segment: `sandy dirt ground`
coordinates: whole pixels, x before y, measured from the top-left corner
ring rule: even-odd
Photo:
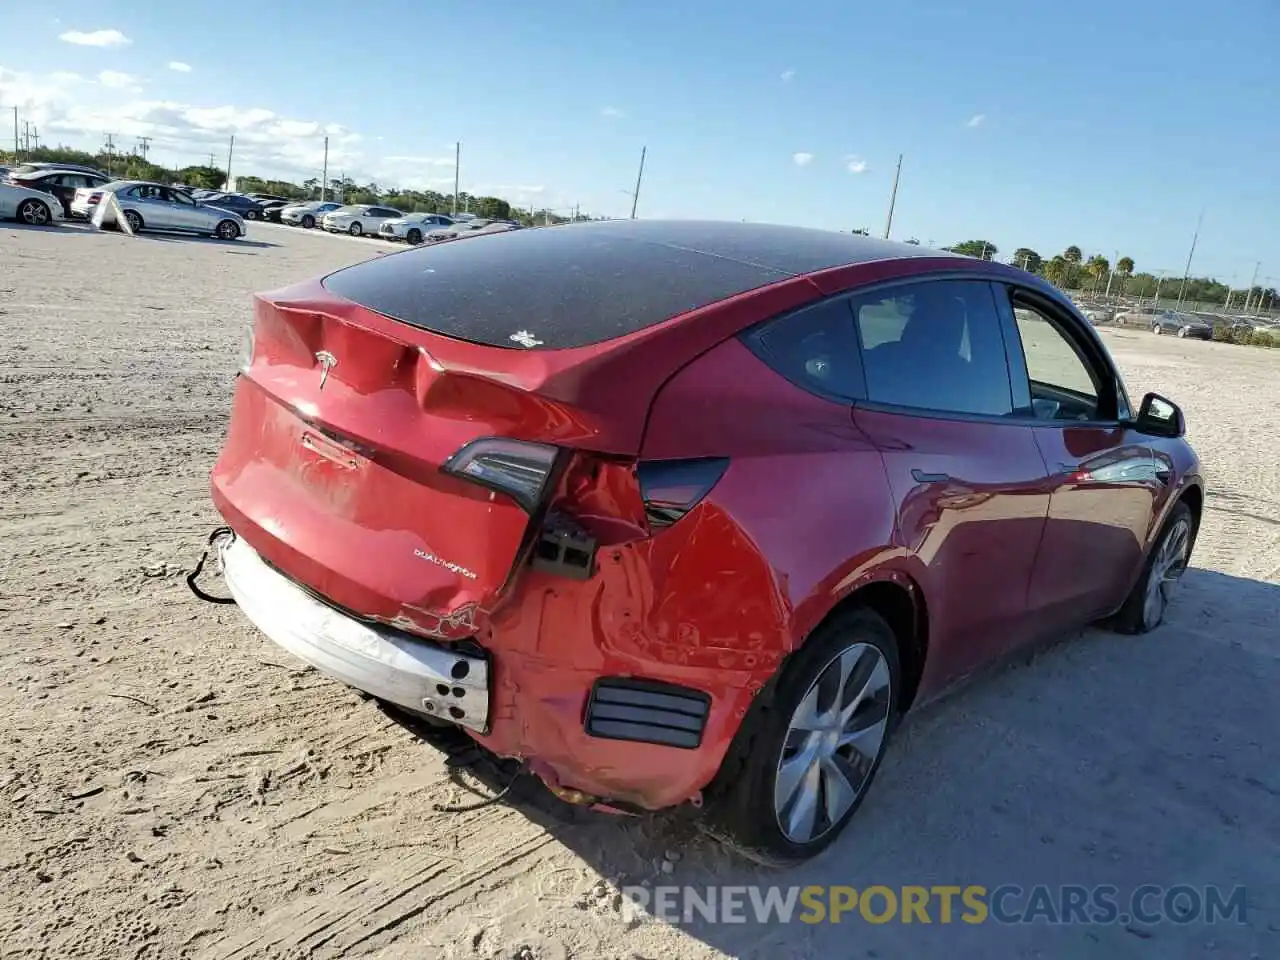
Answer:
[[[239,243],[20,229],[0,226],[0,958],[530,958],[893,957],[1277,957],[1280,937],[1280,483],[1280,353],[1117,331],[1105,335],[1135,394],[1155,388],[1182,402],[1212,485],[1199,546],[1168,625],[1136,640],[1090,630],[986,676],[905,723],[866,805],[838,845],[816,861],[785,872],[763,871],[699,837],[679,814],[626,820],[576,813],[528,796],[465,814],[433,809],[475,797],[465,751],[426,742],[352,692],[302,667],[253,630],[234,608],[197,603],[183,584],[216,520],[205,482],[222,437],[250,294],[378,253],[379,244],[260,226]],[[676,924],[622,917],[616,910],[618,884],[985,884],[1245,885],[1245,923],[1084,926],[923,924]]]

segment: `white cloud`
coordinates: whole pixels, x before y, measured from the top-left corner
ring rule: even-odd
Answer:
[[[849,155],[845,157],[846,166],[849,173],[854,174],[860,174],[866,172],[868,168],[868,163],[862,158],[856,155]]]
[[[796,152],[791,156],[796,166],[803,167],[808,165],[814,160],[814,154],[807,152]]]
[[[101,29],[89,32],[73,30],[65,32],[59,35],[59,40],[76,45],[98,47],[109,47],[125,45],[133,42],[121,32],[115,29]]]
[[[780,75],[780,77],[783,82],[790,82],[795,76],[797,72],[793,69],[786,69]]]
[[[170,70],[182,73],[192,73],[192,67],[187,63],[179,61],[170,61],[167,65]]]
[[[966,126],[969,128],[975,128],[981,125],[985,120],[985,114],[979,113],[974,115],[967,121]]]
[[[97,76],[97,81],[100,85],[112,89],[138,92],[142,89],[137,78],[127,73],[110,70],[103,70]]]
[[[600,109],[601,116],[608,118],[622,118],[626,116],[625,112],[618,108],[613,106],[605,106]]]

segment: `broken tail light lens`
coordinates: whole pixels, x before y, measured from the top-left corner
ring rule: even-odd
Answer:
[[[707,495],[728,469],[729,458],[694,458],[689,459],[640,461],[636,471],[647,518],[652,529],[660,529],[670,526],[681,518]]]
[[[246,324],[242,339],[239,371],[242,373],[247,373],[253,362],[255,346],[255,334],[253,324]]]
[[[470,442],[450,458],[442,468],[445,472],[476,483],[511,497],[527,511],[532,512],[540,502],[558,455],[558,448],[544,444],[501,438],[485,438]]]

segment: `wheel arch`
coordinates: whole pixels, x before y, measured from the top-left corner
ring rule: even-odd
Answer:
[[[900,711],[906,712],[915,700],[923,675],[929,647],[929,617],[924,592],[916,581],[907,574],[897,570],[884,570],[865,579],[839,598],[805,635],[797,650],[826,623],[847,609],[858,607],[870,609],[885,620],[898,642],[902,681],[900,696]]]

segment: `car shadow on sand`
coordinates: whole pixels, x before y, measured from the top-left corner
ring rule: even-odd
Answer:
[[[563,804],[530,775],[519,777],[503,800],[545,828],[610,883],[610,895],[593,897],[589,879],[541,894],[566,910],[577,908],[584,923],[613,924],[620,947],[639,926],[674,922],[686,934],[732,957],[879,957],[947,955],[951,959],[998,956],[1181,956],[1216,949],[1226,956],[1265,956],[1280,934],[1280,912],[1271,893],[1280,888],[1280,695],[1280,585],[1194,568],[1188,571],[1166,624],[1146,636],[1130,637],[1093,629],[1029,650],[910,715],[900,728],[868,798],[841,838],[819,858],[785,869],[761,867],[702,835],[690,810],[679,810],[631,818],[601,814]],[[947,923],[936,898],[926,905],[929,922],[903,922],[900,910],[884,921],[887,901],[877,894],[869,922],[855,907],[837,922],[802,922],[805,906],[797,901],[790,922],[756,918],[750,895],[736,894],[739,921],[709,921],[699,909],[665,921],[619,908],[621,887],[677,885],[722,898],[727,887],[776,887],[784,899],[792,887],[948,886],[1021,887],[1002,902],[1005,917],[1024,911],[1033,886],[1042,884],[1058,899],[1062,885],[1115,885],[1121,918],[1107,923],[963,922],[960,900]],[[1128,898],[1143,885],[1246,888],[1244,919],[1141,923],[1127,919]],[[508,785],[515,766],[478,749],[459,731],[430,727],[397,712],[393,716],[432,748],[444,751],[458,782],[480,799]],[[1148,911],[1162,902],[1158,893],[1142,902]],[[683,894],[671,893],[679,916]]]
[[[243,236],[235,240],[227,240],[191,234],[159,232],[147,230],[131,238],[135,240],[170,243],[195,243],[227,247],[270,248],[279,247],[278,243],[253,239]],[[62,237],[106,237],[111,236],[129,239],[125,234],[113,228],[96,229],[85,221],[65,220],[50,226],[38,227],[14,222],[0,221],[0,229],[12,229],[16,231],[55,232]]]

